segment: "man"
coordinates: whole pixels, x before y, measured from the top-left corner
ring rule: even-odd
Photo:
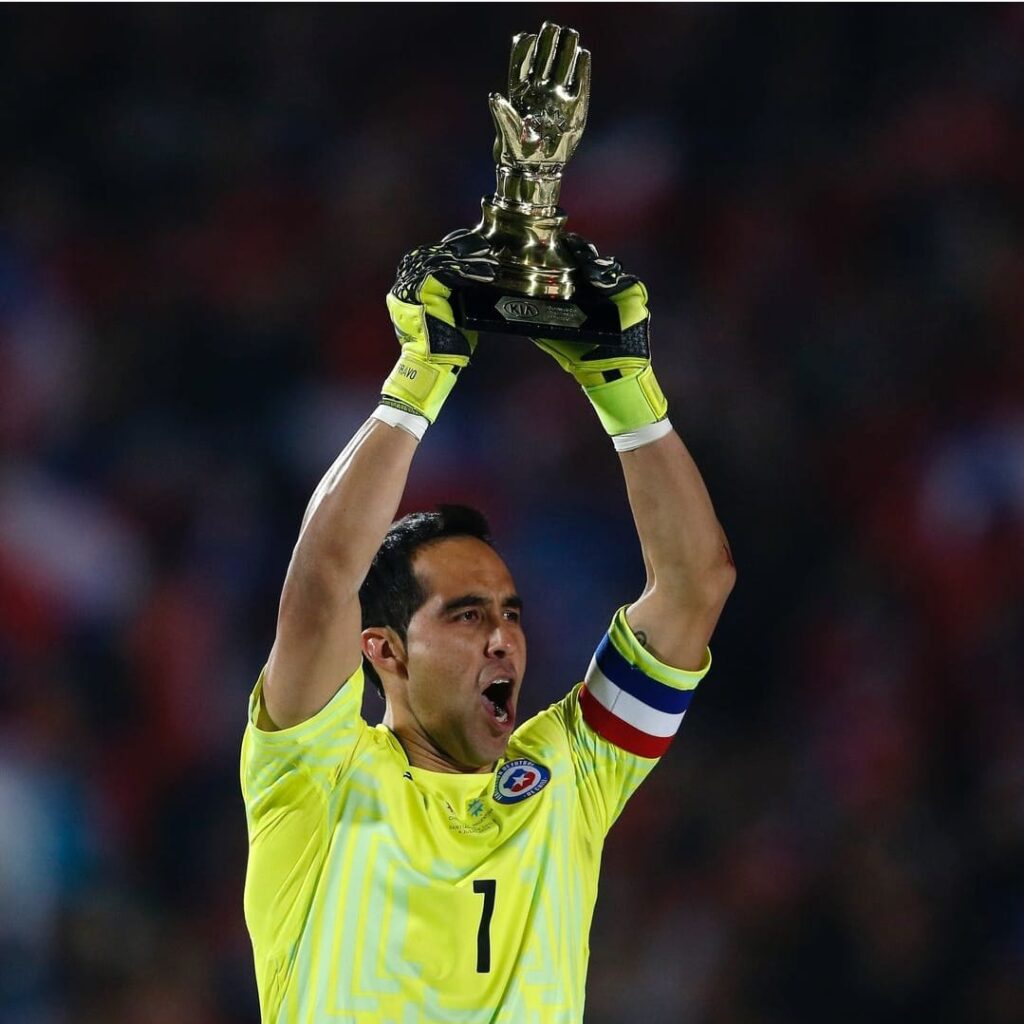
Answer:
[[[580,343],[536,341],[581,383],[618,450],[648,575],[643,594],[616,614],[584,677],[563,700],[521,725],[516,713],[527,660],[520,601],[508,569],[491,546],[483,516],[459,506],[407,517],[391,527],[416,447],[473,353],[477,339],[457,330],[448,300],[454,279],[492,280],[496,262],[481,237],[459,232],[405,257],[388,304],[403,350],[377,408],[325,476],[310,502],[284,584],[274,648],[252,695],[242,754],[242,780],[251,842],[245,898],[264,1024],[339,1022],[577,1022],[582,1019],[588,944],[603,838],[628,799],[670,744],[694,689],[711,664],[708,642],[734,581],[733,560],[697,469],[666,417],[667,404],[651,370],[646,289],[582,240],[572,240],[580,272],[616,302],[629,354]],[[381,689],[388,707],[382,724],[372,729],[359,717],[365,675]]]

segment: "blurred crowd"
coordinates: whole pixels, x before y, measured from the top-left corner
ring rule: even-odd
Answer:
[[[246,831],[237,775],[247,696],[272,642],[278,594],[305,503],[320,475],[370,410],[397,351],[382,301],[403,251],[478,220],[478,199],[494,186],[487,92],[501,88],[510,37],[547,17],[577,27],[595,56],[590,125],[562,188],[570,224],[640,274],[651,289],[656,368],[675,424],[702,469],[735,554],[740,579],[712,644],[715,661],[674,748],[638,793],[610,837],[592,940],[587,1021],[699,1024],[1010,1024],[1024,1019],[1024,15],[1020,5],[439,5],[7,7],[0,11],[0,837],[0,1024],[249,1024],[259,1018],[241,903]],[[523,339],[488,338],[418,454],[403,510],[460,500],[485,510],[526,601],[528,711],[540,709],[578,680],[614,609],[638,595],[644,575],[615,454],[573,382]]]

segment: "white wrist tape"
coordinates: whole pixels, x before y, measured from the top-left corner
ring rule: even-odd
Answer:
[[[613,436],[612,440],[616,451],[622,452],[636,449],[651,443],[665,436],[673,430],[672,425],[667,417],[652,424],[648,424],[633,431]]]
[[[378,420],[390,426],[401,429],[412,435],[418,440],[422,439],[430,422],[423,416],[394,408],[384,404],[379,404],[371,415]]]

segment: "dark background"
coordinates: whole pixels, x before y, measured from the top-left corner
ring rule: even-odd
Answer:
[[[6,7],[0,13],[0,1014],[2,1024],[249,1024],[259,1016],[241,902],[246,836],[236,767],[247,694],[271,645],[278,592],[305,503],[320,475],[368,412],[397,352],[383,300],[403,251],[478,219],[478,198],[493,187],[487,92],[502,88],[510,37],[547,17],[576,26],[595,55],[590,125],[562,188],[570,223],[642,276],[650,287],[656,364],[673,420],[701,467],[738,561],[739,581],[713,641],[715,662],[675,747],[635,798],[610,838],[592,941],[587,1020],[732,1024],[908,1022],[1003,1024],[1024,1019],[1024,10],[1021,6],[427,5]],[[525,341],[487,340],[418,454],[405,509],[458,499],[484,508],[527,601],[528,711],[544,706],[578,679],[614,608],[638,595],[643,573],[615,454],[574,383]]]

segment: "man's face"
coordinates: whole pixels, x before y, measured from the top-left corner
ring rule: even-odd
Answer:
[[[409,712],[433,746],[462,771],[487,770],[503,754],[515,724],[517,699],[526,662],[526,646],[521,624],[521,603],[506,565],[490,546],[473,537],[455,537],[433,542],[420,549],[413,558],[413,569],[428,598],[410,619],[406,641],[407,669],[406,698]]]

